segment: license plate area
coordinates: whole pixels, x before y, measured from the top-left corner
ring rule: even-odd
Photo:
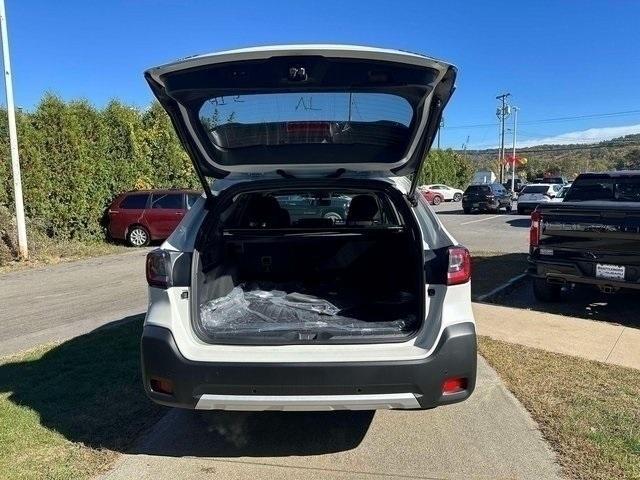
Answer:
[[[625,279],[626,268],[623,266],[614,265],[610,264],[596,264],[596,276],[597,278],[613,280],[624,281]]]

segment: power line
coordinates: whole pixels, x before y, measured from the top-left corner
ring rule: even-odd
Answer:
[[[520,151],[523,155],[529,153],[537,153],[550,152],[563,151],[588,150],[598,148],[614,148],[628,146],[640,146],[640,142],[636,140],[630,141],[621,141],[613,143],[595,144],[576,145],[565,147],[542,148],[528,147],[521,147]],[[467,150],[467,152],[474,153],[482,152],[485,154],[490,154],[498,148],[489,148],[487,149],[473,149]]]
[[[632,110],[615,112],[602,113],[596,114],[580,115],[560,117],[556,117],[544,119],[532,120],[525,122],[518,122],[522,125],[529,125],[576,120],[581,119],[610,117],[640,114],[640,109],[636,110]],[[496,123],[486,123],[484,124],[477,124],[459,125],[443,127],[447,129],[462,129],[471,128],[494,127]]]

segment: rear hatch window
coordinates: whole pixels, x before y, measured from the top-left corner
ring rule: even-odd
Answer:
[[[468,187],[465,193],[467,194],[476,195],[487,194],[491,193],[491,188],[487,185],[477,185],[475,186],[473,185]]]
[[[548,192],[549,188],[548,186],[527,186],[523,189],[522,193],[525,194],[545,194]]]
[[[205,101],[199,110],[199,119],[210,142],[221,148],[230,149],[263,146],[279,146],[297,144],[366,144],[389,148],[393,155],[389,158],[390,162],[398,160],[407,147],[410,139],[410,129],[414,116],[412,107],[406,99],[396,95],[382,93],[310,92],[306,93],[281,93],[246,95],[238,95],[230,97],[212,97]]]
[[[596,178],[580,178],[575,181],[565,196],[565,201],[583,201],[596,200],[628,202],[636,202],[640,201],[640,177],[623,177],[615,178],[608,177]]]

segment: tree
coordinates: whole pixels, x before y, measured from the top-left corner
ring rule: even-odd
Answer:
[[[425,184],[441,183],[457,187],[465,187],[471,179],[474,171],[473,164],[463,155],[450,149],[442,150],[437,149],[430,152],[419,174],[418,184]]]

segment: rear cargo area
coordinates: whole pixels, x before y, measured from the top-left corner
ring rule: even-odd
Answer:
[[[422,322],[423,285],[421,272],[422,258],[415,239],[415,232],[397,218],[386,218],[384,200],[377,199],[378,206],[358,215],[352,209],[340,223],[333,219],[316,222],[291,220],[281,211],[272,211],[267,219],[247,226],[242,220],[230,221],[231,225],[222,228],[215,244],[198,252],[198,261],[194,308],[196,315],[194,326],[200,337],[212,343],[233,343],[244,344],[316,342],[399,341],[416,332]]]

